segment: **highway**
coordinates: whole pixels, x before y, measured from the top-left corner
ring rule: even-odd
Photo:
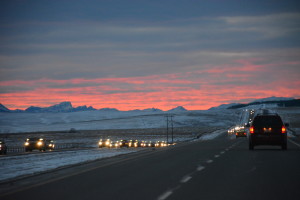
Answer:
[[[0,199],[4,200],[33,199],[53,200],[62,199],[143,199],[147,200],[198,199],[210,200],[221,199],[265,199],[290,199],[300,199],[300,139],[296,138],[288,141],[288,151],[282,151],[280,147],[264,146],[256,147],[254,151],[248,151],[248,143],[246,138],[233,139],[224,134],[216,139],[205,141],[197,141],[154,150],[150,149],[140,152],[101,160],[90,163],[26,178],[10,183],[0,185]]]

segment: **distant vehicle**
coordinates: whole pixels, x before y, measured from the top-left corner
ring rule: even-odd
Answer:
[[[155,142],[150,141],[146,143],[146,146],[149,147],[155,147],[156,143],[157,142]]]
[[[155,147],[166,147],[167,145],[168,144],[164,141],[158,141],[157,143],[156,141]]]
[[[42,151],[46,151],[47,148],[45,140],[42,138],[27,138],[24,144],[25,148],[25,150],[26,152],[31,151],[35,149]]]
[[[227,132],[228,132],[228,135],[233,135],[235,130],[235,126],[231,127],[230,127]]]
[[[129,141],[127,140],[120,140],[119,144],[120,142],[120,147],[129,147]]]
[[[284,150],[288,149],[287,148],[287,132],[286,127],[290,126],[288,125],[290,124],[283,124],[281,117],[277,114],[272,113],[268,113],[264,112],[266,113],[256,115],[253,120],[253,124],[247,124],[247,127],[249,127],[248,140],[249,138],[249,150],[253,150],[255,146],[260,145],[279,145]]]
[[[114,141],[116,142],[111,141],[108,147],[111,148],[116,148],[120,147],[120,142],[118,141]]]
[[[130,140],[128,144],[129,147],[138,147],[138,140]]]
[[[6,155],[7,153],[7,147],[4,141],[2,140],[0,140],[0,154],[2,154]]]
[[[147,142],[145,141],[141,141],[139,144],[140,147],[147,147]]]
[[[235,132],[236,138],[241,137],[247,137],[246,131],[244,127],[242,125],[241,127],[237,127],[235,130]]]
[[[98,143],[98,147],[101,148],[106,147],[110,147],[111,141],[110,139],[105,139],[107,140],[100,139],[100,141]]]
[[[46,148],[48,150],[54,150],[55,145],[53,140],[45,140]]]

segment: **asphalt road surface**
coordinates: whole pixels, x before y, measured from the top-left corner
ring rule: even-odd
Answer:
[[[3,189],[0,196],[1,200],[36,199],[51,200],[70,199],[74,200],[93,199],[148,199],[155,200],[176,199],[180,200],[189,199],[205,200],[228,199],[258,199],[284,199],[289,200],[300,199],[300,140],[296,138],[288,141],[288,151],[282,151],[280,147],[265,146],[255,147],[254,151],[248,151],[248,143],[246,138],[232,139],[224,135],[210,141],[198,141],[172,147],[157,149],[106,159],[83,165],[24,179],[5,185],[0,185]]]

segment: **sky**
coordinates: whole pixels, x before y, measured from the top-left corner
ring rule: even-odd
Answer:
[[[115,108],[122,110],[144,109],[153,107],[167,110],[181,105],[190,110],[201,110],[227,103],[247,103],[256,99],[274,96],[300,98],[300,2],[295,0],[144,0],[3,0],[0,3],[0,103],[11,109],[25,109],[30,106],[45,107],[65,101],[71,101],[74,107],[85,105],[97,108]]]

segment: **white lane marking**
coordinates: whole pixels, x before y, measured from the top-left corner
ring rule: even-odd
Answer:
[[[224,154],[225,152],[226,151],[221,151],[220,154]]]
[[[167,191],[160,196],[159,196],[157,200],[164,200],[168,198],[173,192],[172,190],[169,190]]]
[[[300,144],[297,143],[289,139],[289,143],[290,142],[294,144],[299,147],[300,147]]]
[[[227,149],[224,150],[229,151],[228,147]]]
[[[205,167],[200,165],[200,166],[197,167],[197,171],[203,171],[201,170],[205,169]]]
[[[214,162],[212,161],[214,160],[208,160],[205,162],[210,163]]]
[[[220,155],[216,155],[213,157],[217,158],[221,156]]]
[[[192,177],[188,175],[187,175],[183,177],[180,182],[183,183],[185,183],[189,181]]]

